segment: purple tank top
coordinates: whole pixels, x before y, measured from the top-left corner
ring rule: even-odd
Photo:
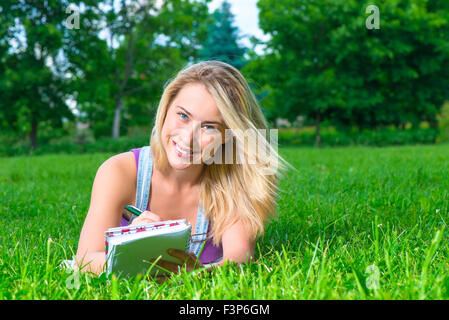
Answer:
[[[221,241],[218,247],[213,244],[213,238],[207,238],[206,242],[202,251],[199,258],[200,262],[204,264],[213,262],[222,258],[223,254],[223,250]],[[139,156],[141,148],[131,149],[135,157],[136,167],[138,171]],[[122,217],[120,226],[126,226],[129,224],[127,220]],[[147,210],[149,210],[149,205],[147,202]],[[210,230],[210,223],[208,227],[208,233]]]

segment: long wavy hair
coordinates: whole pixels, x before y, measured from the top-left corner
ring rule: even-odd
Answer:
[[[280,170],[284,172],[287,166],[294,168],[277,153],[277,140],[273,143],[268,142],[267,137],[263,134],[268,128],[266,121],[255,97],[241,73],[235,68],[228,64],[218,61],[204,61],[184,68],[170,81],[166,85],[159,104],[150,140],[155,166],[163,172],[169,164],[166,153],[161,140],[162,129],[168,109],[174,98],[187,83],[202,83],[214,99],[223,119],[228,132],[232,132],[232,138],[221,145],[221,149],[232,150],[233,161],[229,164],[224,158],[227,152],[216,153],[222,155],[222,161],[214,161],[209,164],[204,164],[200,182],[200,201],[205,215],[211,223],[211,231],[208,237],[213,237],[215,245],[218,245],[226,229],[239,220],[243,222],[252,240],[263,234],[265,223],[271,216],[277,216],[276,203]],[[270,166],[267,168],[267,159],[270,159]],[[245,143],[248,138],[250,143]]]

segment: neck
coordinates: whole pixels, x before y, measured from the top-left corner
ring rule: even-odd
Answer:
[[[172,186],[174,192],[180,192],[187,189],[187,190],[199,184],[202,173],[204,168],[204,164],[193,164],[189,168],[181,170],[175,169],[169,166],[165,171],[161,173],[168,182],[170,186]]]

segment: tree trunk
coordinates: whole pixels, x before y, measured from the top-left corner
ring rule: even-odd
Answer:
[[[120,134],[120,133],[121,111],[123,106],[123,100],[121,96],[119,96],[116,101],[115,111],[114,116],[113,125],[112,138],[116,139],[119,138]]]
[[[117,83],[120,89],[116,99],[116,102],[112,134],[112,138],[117,139],[120,135],[120,131],[121,111],[123,108],[123,98],[126,93],[125,88],[127,87],[128,81],[133,69],[134,61],[134,39],[133,30],[134,24],[131,24],[128,33],[128,44],[126,52],[126,61],[124,73],[122,81],[118,80],[121,78],[117,77]]]
[[[35,150],[37,147],[37,138],[38,122],[34,115],[33,117],[32,115],[31,126],[30,138],[31,146],[32,150]]]
[[[320,109],[318,109],[316,113],[315,124],[316,129],[315,133],[315,137],[316,145],[319,149],[321,147],[321,143],[320,126],[321,116]]]
[[[438,119],[434,116],[428,119],[429,126],[433,129],[437,129],[438,127]]]

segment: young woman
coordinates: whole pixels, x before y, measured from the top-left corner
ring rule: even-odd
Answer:
[[[228,64],[217,61],[204,61],[181,70],[165,89],[158,108],[149,146],[116,155],[108,159],[99,167],[93,184],[90,206],[81,232],[76,258],[77,264],[87,270],[98,274],[102,272],[105,264],[104,232],[109,228],[128,224],[121,216],[125,205],[132,204],[146,211],[131,222],[132,225],[174,219],[185,219],[192,224],[192,244],[188,253],[176,251],[169,253],[179,259],[179,264],[163,261],[158,264],[176,273],[181,265],[187,265],[188,270],[192,268],[201,245],[205,240],[204,248],[199,258],[201,264],[220,265],[226,260],[242,263],[247,261],[253,256],[257,237],[263,233],[265,221],[275,212],[279,169],[285,168],[279,160],[285,162],[267,140],[265,133],[267,126],[260,108],[246,81],[238,70]]]

